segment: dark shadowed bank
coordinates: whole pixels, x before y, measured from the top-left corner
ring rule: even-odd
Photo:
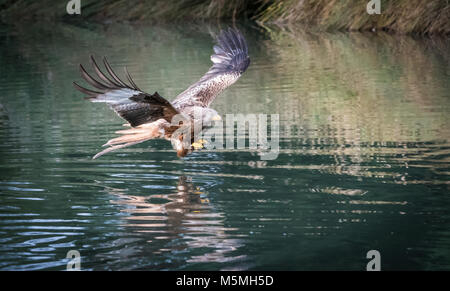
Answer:
[[[17,0],[1,0],[0,5],[0,18],[3,23],[21,22],[31,20],[73,20],[74,18],[99,22],[113,22],[120,21],[143,22],[211,21],[226,20],[242,20],[247,19],[263,24],[273,23],[283,26],[299,24],[305,24],[321,30],[358,30],[363,31],[384,30],[400,33],[423,34],[443,34],[448,35],[450,31],[450,2],[446,0],[398,0],[394,1],[380,0],[381,14],[374,14],[370,15],[365,11],[369,0],[195,0],[150,0],[146,1],[114,0],[97,1],[93,0],[81,0],[82,14],[74,16],[66,14],[66,6],[69,1],[63,1],[43,0],[39,1]]]

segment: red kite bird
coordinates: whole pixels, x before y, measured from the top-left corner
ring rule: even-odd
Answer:
[[[159,138],[170,140],[179,157],[183,157],[202,147],[204,141],[200,140],[195,143],[194,134],[175,134],[180,127],[189,123],[194,124],[201,119],[202,130],[206,129],[204,124],[210,124],[212,120],[221,119],[217,112],[209,107],[212,101],[226,88],[235,82],[245,71],[251,62],[248,53],[248,47],[242,34],[238,31],[230,28],[226,31],[222,31],[217,38],[217,43],[214,47],[214,53],[211,57],[213,65],[202,78],[180,94],[171,103],[156,92],[152,94],[146,93],[138,88],[125,67],[125,72],[129,83],[124,82],[114,72],[105,57],[103,61],[108,75],[101,71],[94,58],[91,56],[92,66],[99,80],[94,78],[80,65],[81,75],[87,83],[96,88],[95,90],[87,89],[74,82],[75,88],[85,94],[90,101],[107,103],[117,114],[129,123],[131,129],[117,131],[121,136],[110,140],[104,145],[109,147],[96,154],[93,159],[112,151],[152,139]],[[196,114],[194,119],[194,112],[201,112]]]

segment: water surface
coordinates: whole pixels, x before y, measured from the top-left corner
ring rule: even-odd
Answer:
[[[89,65],[89,55],[106,56],[119,74],[126,65],[139,87],[151,93],[155,91],[170,100],[199,78],[209,67],[214,35],[218,26],[132,26],[128,25],[76,26],[67,24],[0,28],[0,270],[65,270],[67,251],[77,250],[82,254],[81,269],[93,270],[365,270],[367,251],[374,249],[381,253],[383,270],[448,270],[450,266],[450,203],[449,194],[450,156],[450,80],[448,39],[415,38],[382,34],[337,33],[313,33],[259,29],[251,26],[239,26],[249,41],[252,64],[242,78],[215,101],[212,106],[223,115],[233,113],[280,114],[280,151],[277,159],[263,162],[254,150],[227,150],[196,153],[179,160],[167,141],[151,141],[106,155],[96,161],[90,159],[124,122],[104,105],[87,102],[72,86],[72,81],[80,81],[78,63]]]

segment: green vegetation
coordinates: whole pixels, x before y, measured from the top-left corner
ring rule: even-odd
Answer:
[[[250,19],[261,24],[273,23],[283,26],[302,24],[310,25],[322,30],[387,30],[402,33],[429,34],[450,34],[450,4],[448,0],[381,0],[381,14],[369,15],[366,11],[366,7],[369,0],[196,0],[155,0],[145,1],[111,0],[98,1],[90,0],[81,0],[82,6],[82,14],[79,18],[100,22],[109,21],[156,22],[234,20]],[[16,22],[17,20],[36,19],[46,20],[59,19],[72,19],[76,16],[67,16],[65,7],[68,1],[53,1],[47,0],[37,1],[15,0],[5,0],[0,6],[0,19],[4,22]]]
[[[381,14],[376,14],[370,15],[365,11],[369,0],[305,0],[301,1],[293,0],[287,0],[283,1],[275,1],[260,14],[256,18],[263,22],[273,22],[282,24],[303,23],[310,24],[326,30],[392,30],[401,33],[438,34],[446,34],[450,33],[450,5],[449,1],[443,0],[432,0],[428,1],[414,0],[381,0]]]

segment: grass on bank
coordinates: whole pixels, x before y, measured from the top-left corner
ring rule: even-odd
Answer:
[[[237,20],[249,19],[261,23],[275,23],[279,25],[290,25],[297,24],[310,25],[323,30],[386,30],[401,33],[426,34],[441,34],[448,35],[450,31],[450,2],[446,0],[380,0],[381,14],[370,15],[365,11],[369,0],[146,0],[106,0],[102,1],[88,0],[80,0],[82,5],[82,16],[71,16],[66,14],[66,4],[70,1],[63,1],[43,0],[39,1],[19,0],[3,0],[0,4],[0,21],[7,23],[15,23],[31,19],[36,20],[42,19],[47,20],[78,17],[87,20],[100,22],[111,21],[154,22]]]

